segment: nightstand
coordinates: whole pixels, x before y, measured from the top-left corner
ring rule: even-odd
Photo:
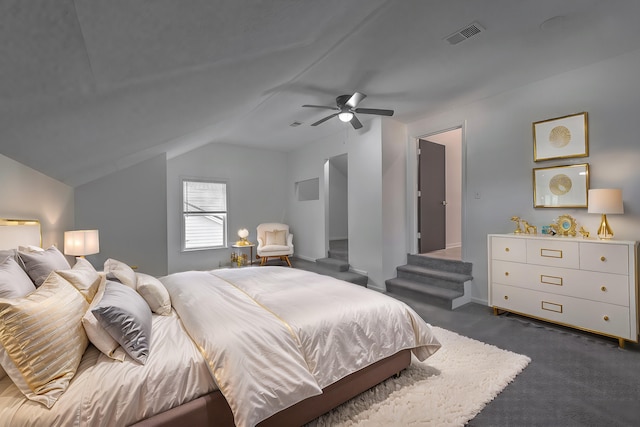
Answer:
[[[245,266],[249,266],[253,264],[253,249],[256,245],[250,241],[246,243],[240,244],[236,243],[231,245],[234,250],[234,254],[232,254],[232,265],[239,267]],[[246,258],[246,253],[243,253],[243,251],[248,248],[249,250],[249,256],[250,257]]]

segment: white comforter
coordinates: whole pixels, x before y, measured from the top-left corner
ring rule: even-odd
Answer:
[[[191,337],[197,344],[208,363],[212,374],[234,413],[236,426],[252,426],[274,414],[308,397],[321,393],[321,389],[353,372],[404,349],[411,348],[418,359],[423,360],[435,352],[440,346],[431,329],[415,312],[403,303],[374,291],[328,277],[300,270],[280,267],[257,267],[253,268],[177,273],[161,279],[171,294],[172,302]]]

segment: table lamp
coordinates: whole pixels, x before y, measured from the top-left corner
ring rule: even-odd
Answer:
[[[239,236],[241,240],[239,240],[236,244],[238,245],[247,246],[250,244],[247,240],[248,234],[249,236],[249,231],[245,228],[241,228],[243,229],[238,230],[238,236]]]
[[[600,239],[610,239],[613,237],[613,233],[608,223],[606,214],[620,214],[624,213],[622,195],[622,189],[590,189],[588,192],[588,213],[597,213],[601,214],[601,222],[597,232]]]
[[[83,258],[87,255],[95,254],[99,252],[99,234],[98,230],[76,230],[72,231],[66,231],[64,234],[64,254],[67,255],[78,256]]]

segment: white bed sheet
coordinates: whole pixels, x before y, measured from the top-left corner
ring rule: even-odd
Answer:
[[[145,365],[141,365],[128,358],[123,363],[106,357],[90,344],[84,355],[79,368],[69,387],[50,410],[38,403],[26,399],[8,377],[0,380],[0,426],[18,427],[39,425],[44,426],[124,426],[179,405],[212,391],[217,388],[199,351],[184,330],[177,314],[173,310],[170,316],[153,315],[152,336],[149,359]]]

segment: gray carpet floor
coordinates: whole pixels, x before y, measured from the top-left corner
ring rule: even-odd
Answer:
[[[499,395],[482,410],[468,425],[478,426],[640,426],[640,345],[627,342],[624,349],[620,349],[616,340],[510,314],[495,316],[489,307],[472,303],[450,311],[404,298],[397,297],[407,303],[429,323],[496,346],[500,348],[529,356],[532,360],[528,367]]]

